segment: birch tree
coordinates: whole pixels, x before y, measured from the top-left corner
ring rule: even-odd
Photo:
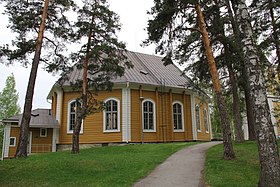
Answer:
[[[238,28],[240,33],[241,41],[243,45],[242,49],[245,56],[245,67],[248,78],[249,83],[250,93],[252,99],[254,115],[256,119],[255,127],[259,153],[260,167],[260,174],[258,186],[265,187],[271,187],[280,186],[280,171],[279,156],[275,134],[273,128],[268,105],[266,91],[266,86],[264,77],[261,68],[261,64],[260,59],[258,55],[256,44],[253,31],[251,24],[251,19],[245,0],[239,0],[236,7],[237,9],[237,15],[236,15],[239,26]]]

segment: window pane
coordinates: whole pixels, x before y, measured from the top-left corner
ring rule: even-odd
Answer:
[[[204,110],[204,120],[205,130],[208,131],[209,130],[208,127],[208,119],[207,112],[208,111]]]
[[[196,106],[196,120],[197,130],[201,130],[200,123],[200,111],[199,106]]]
[[[149,112],[153,112],[153,103],[149,102]]]
[[[180,113],[178,116],[178,129],[182,130],[183,129],[182,126],[182,115]]]
[[[181,114],[182,112],[181,109],[182,111],[181,106],[180,104],[177,104],[177,113],[180,113]]]
[[[106,107],[105,111],[106,117],[106,128],[104,129],[109,130],[117,130],[118,128],[118,102],[113,100],[110,100],[106,102]]]
[[[144,102],[143,106],[144,110],[143,108],[144,112],[147,112],[148,111],[147,106],[147,102]]]
[[[116,101],[112,101],[113,103],[113,111],[117,111],[117,102]]]
[[[13,146],[15,145],[15,138],[10,138],[10,145]]]
[[[144,129],[148,129],[148,114],[146,113],[144,113]]]
[[[149,129],[154,129],[153,126],[153,113],[149,113]]]

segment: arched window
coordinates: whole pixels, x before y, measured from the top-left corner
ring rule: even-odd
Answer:
[[[174,129],[175,133],[177,130],[177,132],[184,131],[184,119],[183,104],[179,102],[174,102],[173,105],[173,121]]]
[[[103,115],[104,113],[104,132],[119,132],[120,130],[120,108],[119,100],[111,98],[105,101],[105,109]]]
[[[197,131],[201,132],[201,126],[200,113],[200,109],[199,105],[196,105],[195,108],[196,124]]]
[[[208,118],[208,114],[206,109],[204,109],[204,121],[205,131],[208,132],[209,132],[209,127]]]
[[[67,133],[73,133],[75,123],[77,115],[77,109],[81,107],[81,103],[75,100],[73,100],[68,103],[68,118],[67,129]],[[83,122],[82,124],[80,133],[82,133],[83,129]]]
[[[142,116],[143,130],[146,131],[151,132],[155,132],[156,130],[156,124],[155,104],[152,100],[144,100],[142,104]]]

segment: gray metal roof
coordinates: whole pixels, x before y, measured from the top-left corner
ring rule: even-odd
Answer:
[[[143,84],[157,85],[159,86],[163,83],[165,83],[165,86],[180,88],[182,88],[185,86],[191,86],[194,88],[193,84],[187,76],[182,74],[181,70],[173,64],[165,66],[163,64],[162,57],[135,52],[127,51],[125,53],[128,59],[135,67],[125,70],[125,74],[121,77],[117,77],[112,80],[112,82],[117,83],[125,83],[127,82]],[[82,70],[74,67],[72,72],[69,75],[68,80],[63,82],[62,86],[69,86],[71,82],[75,82],[77,80],[82,80]]]
[[[36,110],[32,110],[31,114],[30,127],[55,128],[59,128],[59,124],[58,122],[53,115],[51,109],[34,109]],[[22,118],[22,114],[19,114],[3,120],[2,122],[6,123],[13,122],[18,122],[18,125],[20,125]]]

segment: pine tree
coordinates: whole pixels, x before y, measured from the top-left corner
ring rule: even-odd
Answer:
[[[147,30],[148,32],[148,40],[144,43],[154,42],[158,44],[156,52],[166,53],[165,64],[167,65],[172,62],[173,55],[175,52],[175,57],[181,57],[180,62],[182,63],[187,60],[194,53],[198,53],[198,50],[189,48],[194,48],[199,45],[201,46],[201,41],[202,41],[205,51],[205,55],[209,64],[209,68],[212,79],[214,89],[220,114],[221,121],[223,129],[224,151],[224,159],[233,159],[235,156],[232,145],[230,127],[230,123],[227,111],[221,90],[218,73],[209,39],[204,20],[200,7],[197,1],[178,1],[164,0],[162,1],[155,1],[155,5],[152,8],[150,14],[154,16],[154,19],[149,21]],[[196,28],[197,22],[199,23],[199,28]],[[202,39],[197,40],[197,37],[202,37]],[[186,50],[187,47],[190,50]]]
[[[15,61],[23,63],[25,65],[29,63],[29,56],[33,54],[34,55],[26,94],[24,107],[23,116],[20,126],[20,134],[19,141],[15,157],[17,158],[22,157],[27,157],[27,145],[29,129],[29,125],[31,114],[33,96],[39,62],[46,62],[48,71],[63,69],[65,66],[65,58],[61,53],[64,46],[61,42],[66,40],[71,29],[68,21],[64,14],[74,2],[67,0],[53,1],[49,4],[49,0],[42,1],[10,0],[1,0],[7,4],[5,4],[5,14],[9,16],[10,29],[17,34],[16,40],[13,41],[14,48],[10,49],[8,45],[0,48],[1,52],[0,58],[6,57],[9,62],[11,63]],[[44,55],[41,55],[41,49],[46,48]],[[45,39],[45,42],[43,46],[43,39]],[[56,41],[59,37],[60,41]]]
[[[72,153],[79,153],[79,135],[82,122],[88,114],[94,113],[102,109],[101,102],[96,100],[94,96],[98,90],[110,90],[112,87],[111,79],[116,76],[122,76],[124,73],[125,67],[131,67],[124,54],[125,50],[125,44],[117,40],[116,31],[120,29],[119,19],[117,15],[109,9],[108,5],[106,0],[93,0],[91,1],[83,1],[83,7],[78,12],[78,20],[76,24],[77,32],[72,36],[75,36],[74,40],[81,41],[85,38],[87,42],[83,44],[80,50],[76,53],[72,54],[72,59],[78,61],[77,68],[82,69],[83,73],[83,80],[78,80],[74,83],[77,87],[75,88],[81,88],[82,92],[81,97],[76,99],[82,104],[77,110],[77,118],[74,127],[72,142]]]

